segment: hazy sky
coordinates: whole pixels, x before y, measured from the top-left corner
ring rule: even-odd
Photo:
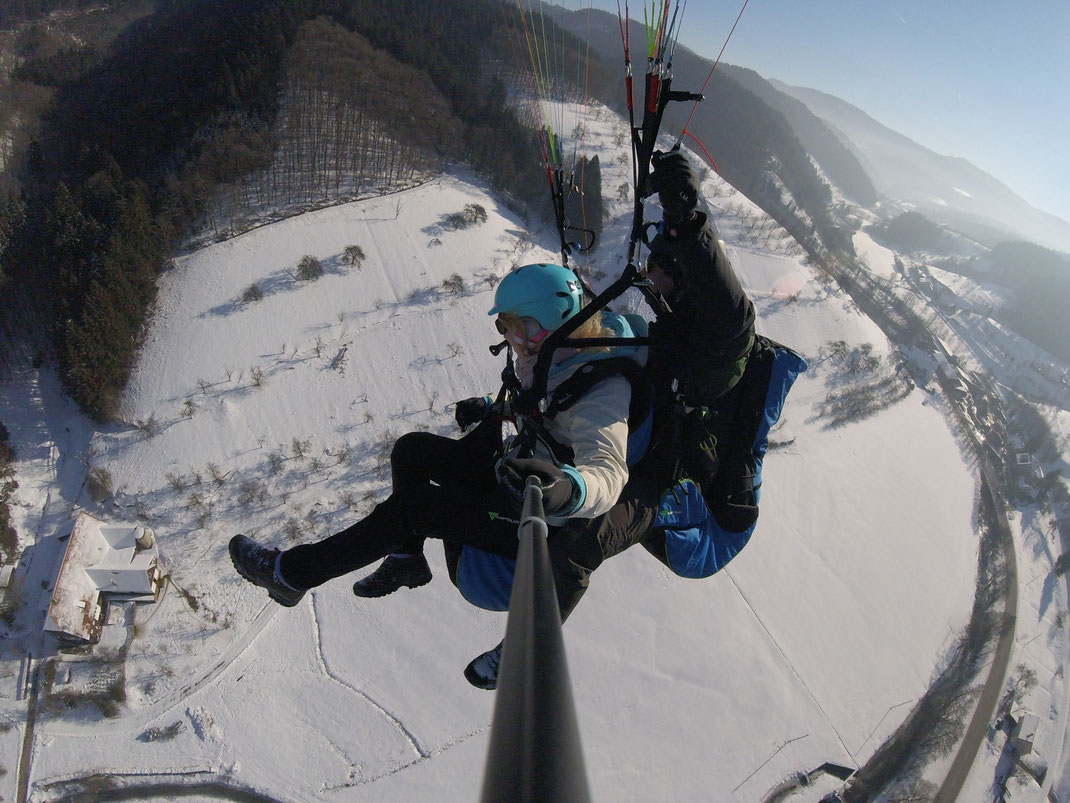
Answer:
[[[722,60],[792,84],[818,89],[846,100],[887,126],[941,154],[963,157],[1000,180],[1032,204],[1070,221],[1070,0],[750,0]],[[703,56],[716,57],[744,0],[689,0],[680,41]],[[594,6],[617,13],[616,0],[594,0]],[[643,19],[642,0],[630,1],[631,17]]]

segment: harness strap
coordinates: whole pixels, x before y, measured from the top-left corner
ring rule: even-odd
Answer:
[[[649,412],[653,401],[653,389],[646,377],[645,370],[630,357],[613,357],[584,364],[554,390],[545,411],[535,409],[524,414],[524,425],[519,435],[524,449],[533,450],[536,441],[542,442],[558,465],[573,464],[574,450],[557,440],[548,430],[545,423],[571,407],[596,385],[613,376],[625,376],[632,388],[629,410],[628,426],[630,433],[640,426]]]
[[[644,369],[630,357],[614,357],[601,360],[585,363],[555,389],[544,414],[546,418],[553,419],[559,412],[569,409],[593,387],[608,378],[619,375],[624,376],[632,387],[628,423],[630,431],[639,426],[649,409],[652,399],[652,391]]]

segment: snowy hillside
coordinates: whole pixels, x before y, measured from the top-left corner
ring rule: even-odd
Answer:
[[[159,306],[123,406],[128,425],[94,430],[61,401],[46,371],[0,387],[0,413],[20,454],[17,527],[37,539],[23,573],[22,594],[47,600],[48,568],[60,550],[49,538],[77,507],[120,521],[142,520],[155,530],[171,581],[161,602],[132,613],[116,606],[103,640],[112,660],[60,653],[38,635],[39,617],[26,612],[12,627],[4,649],[3,720],[16,726],[0,732],[0,795],[15,799],[20,754],[25,756],[31,800],[54,800],[79,791],[81,779],[100,774],[158,797],[170,783],[250,789],[276,800],[471,800],[478,796],[494,694],[472,689],[460,674],[467,661],[500,640],[505,618],[469,607],[448,581],[439,547],[429,542],[432,584],[374,601],[354,598],[349,577],[315,590],[295,609],[282,609],[232,571],[225,545],[237,531],[279,546],[320,538],[351,523],[389,490],[388,448],[394,437],[415,427],[453,435],[452,401],[496,390],[502,362],[486,351],[498,338],[488,315],[494,281],[515,265],[558,258],[550,231],[531,231],[481,185],[455,173],[399,194],[308,213],[178,257],[161,282]],[[817,278],[784,236],[750,237],[763,213],[711,174],[704,187],[732,259],[759,311],[759,331],[804,353],[812,366],[794,388],[765,467],[761,519],[751,543],[725,572],[703,581],[677,579],[640,549],[603,564],[564,632],[592,792],[597,800],[763,800],[778,784],[827,763],[858,767],[889,737],[927,687],[971,613],[977,560],[975,467],[952,432],[944,398],[895,377],[900,356],[845,295]],[[1021,593],[1029,618],[1016,661],[1044,667],[1046,757],[1056,767],[1066,726],[1065,643],[1056,623],[1068,610],[1064,585],[1040,582]],[[580,262],[603,285],[619,274],[631,205],[611,201],[600,249]],[[588,119],[587,151],[601,154],[604,187],[616,187],[631,174],[611,144],[622,123],[605,114]],[[54,662],[25,754],[26,676],[45,657]],[[882,379],[898,388],[887,407],[867,417],[834,406]],[[1033,562],[1020,569],[1024,584],[1051,557],[1031,543],[1044,524],[1022,518],[1020,539]],[[109,474],[112,494],[96,506],[84,485],[85,464]],[[467,229],[448,229],[445,219],[471,203],[484,207],[488,221]],[[991,785],[998,755],[980,759],[967,790],[975,800]],[[119,685],[126,697],[111,718],[81,700]],[[306,255],[318,257],[326,273],[314,282],[296,278],[296,265]],[[826,776],[788,799],[816,801],[840,783]],[[359,269],[342,259],[351,244],[366,254]],[[263,298],[243,301],[254,284]]]

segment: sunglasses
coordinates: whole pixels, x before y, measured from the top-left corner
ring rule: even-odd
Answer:
[[[495,325],[498,332],[508,338],[512,337],[524,344],[536,345],[541,343],[551,332],[544,328],[533,318],[523,317],[516,320],[517,325],[508,326],[499,318],[495,318]]]

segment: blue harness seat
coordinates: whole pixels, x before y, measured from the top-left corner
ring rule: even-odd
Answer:
[[[709,509],[697,485],[684,477],[662,495],[655,527],[663,531],[665,542],[665,562],[676,575],[688,578],[705,578],[724,568],[748,543],[757,523],[757,506],[761,496],[762,466],[767,449],[769,432],[779,419],[788,393],[799,375],[807,369],[806,361],[794,351],[769,341],[773,354],[762,415],[751,446],[750,462],[754,477],[753,488],[754,517],[743,527],[734,526],[729,516],[722,516],[722,522]]]
[[[509,607],[516,564],[514,559],[494,554],[474,547],[464,546],[461,550],[452,579],[465,600],[477,607],[491,611],[507,611]]]

